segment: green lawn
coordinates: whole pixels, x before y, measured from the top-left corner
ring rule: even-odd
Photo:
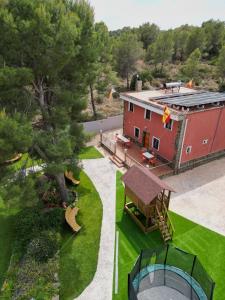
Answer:
[[[208,273],[216,283],[216,286],[214,296],[214,300],[225,300],[225,266],[224,262],[225,256],[225,237],[220,235],[171,212],[171,216],[175,229],[175,233],[173,243],[180,248],[189,252],[197,255]],[[123,214],[123,193],[124,189],[120,179],[121,175],[118,171],[117,178],[117,192],[116,215],[116,228],[119,232],[119,262],[118,264],[119,276],[118,280],[119,284],[119,288],[117,296],[113,293],[113,300],[123,300],[127,299],[127,275],[131,270],[141,249],[152,248],[162,243],[160,235],[158,231],[145,235],[131,219],[128,215]]]
[[[81,183],[77,189],[79,196],[79,201],[77,206],[80,208],[77,219],[78,224],[82,226],[81,230],[77,235],[73,235],[70,229],[66,227],[63,233],[63,242],[62,249],[60,253],[60,280],[61,284],[60,291],[60,299],[65,300],[73,299],[79,295],[92,280],[96,270],[97,264],[100,236],[102,216],[102,205],[101,200],[95,188],[90,180],[84,172],[80,172],[80,176]]]
[[[28,168],[36,165],[39,165],[43,162],[40,160],[33,160],[30,158],[28,153],[24,153],[22,156],[22,158],[16,162],[8,165],[7,168],[9,168],[13,171],[15,172],[21,170],[19,169],[26,167],[24,168]]]
[[[84,148],[81,152],[79,156],[79,159],[91,159],[102,158],[103,156],[95,147],[91,146]]]
[[[0,197],[0,291],[4,280],[4,278],[6,274],[8,267],[12,251],[13,239],[13,228],[12,224],[14,215],[19,211],[15,208],[7,208]]]
[[[13,228],[12,224],[14,221],[16,213],[18,213],[18,209],[15,207],[6,207],[3,201],[0,196],[0,290],[3,283],[9,263],[12,251],[13,241]],[[30,157],[29,158],[27,153],[23,154],[22,158],[18,161],[14,163],[7,166],[7,168],[9,168],[13,171],[17,171],[21,169],[25,163],[26,161],[26,167],[30,167],[38,163],[36,161],[32,161]]]

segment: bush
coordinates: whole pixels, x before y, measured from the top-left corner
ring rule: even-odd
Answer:
[[[98,104],[102,104],[104,101],[104,95],[100,94],[98,94],[97,98],[96,96],[96,101]]]
[[[113,99],[119,99],[120,94],[118,93],[120,92],[115,91],[114,93],[113,91],[112,97],[113,95]]]
[[[15,236],[16,243],[16,247],[24,249],[28,244],[31,240],[38,236],[41,231],[45,231],[51,229],[60,230],[61,226],[64,221],[64,213],[63,209],[59,208],[55,208],[47,212],[43,213],[37,208],[26,208],[18,214],[16,219],[15,226],[16,238]]]
[[[58,244],[57,236],[55,233],[49,232],[45,231],[47,232],[41,232],[39,236],[33,239],[28,246],[27,253],[30,256],[39,262],[46,262],[55,255],[58,249]]]
[[[225,81],[220,81],[219,86],[219,92],[225,92]]]
[[[51,210],[43,214],[42,213],[41,223],[42,221],[41,227],[47,229],[53,229],[60,230],[61,226],[64,222],[64,210],[61,208],[55,208]]]
[[[157,68],[152,71],[152,76],[155,78],[163,78],[167,79],[169,76],[169,75],[166,71],[165,69],[161,70]]]
[[[15,235],[16,233],[15,239],[16,247],[19,248],[25,248],[29,242],[36,234],[36,232],[40,231],[40,211],[34,208],[26,208],[23,210],[17,215],[15,225]]]

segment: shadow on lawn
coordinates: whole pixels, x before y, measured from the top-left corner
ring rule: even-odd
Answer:
[[[143,232],[141,230],[134,222],[128,214],[124,212],[120,221],[116,223],[118,228],[130,244],[133,249],[135,249],[136,252],[140,252],[141,249],[145,249],[155,247],[162,244],[163,242],[160,235],[159,230],[146,234]]]
[[[64,300],[68,300],[73,298],[72,296],[71,298],[71,293],[74,289],[74,274],[76,274],[76,285],[78,286],[81,284],[82,280],[80,276],[81,271],[80,270],[79,266],[80,266],[79,262],[76,257],[73,256],[73,247],[74,239],[76,238],[76,234],[72,234],[70,229],[67,225],[66,223],[63,227],[64,234],[63,241],[60,252],[60,269],[59,273],[60,281],[60,291],[59,293],[60,299]]]
[[[12,253],[14,237],[14,233],[13,228],[14,228],[15,216],[13,215],[7,216],[0,214],[0,241],[1,239],[0,248],[0,291],[5,278],[5,277],[9,264]]]

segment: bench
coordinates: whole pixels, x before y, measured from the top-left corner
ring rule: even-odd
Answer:
[[[11,164],[21,159],[22,157],[22,153],[17,154],[15,157],[11,158],[13,159],[7,160],[3,163],[5,164]]]
[[[64,177],[75,185],[79,185],[80,181],[75,179],[73,176],[73,172],[71,171],[65,171],[64,175],[66,176]]]
[[[76,223],[76,217],[78,213],[79,209],[78,207],[73,207],[75,208],[69,207],[68,206],[65,213],[65,217],[66,221],[70,227],[71,227],[73,231],[77,233],[81,228],[81,226]]]

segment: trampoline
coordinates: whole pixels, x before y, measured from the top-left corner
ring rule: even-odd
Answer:
[[[132,271],[128,276],[128,290],[129,300],[213,300],[213,293],[215,284],[205,271],[197,257],[171,245],[161,247],[154,250],[146,250],[142,251]]]

